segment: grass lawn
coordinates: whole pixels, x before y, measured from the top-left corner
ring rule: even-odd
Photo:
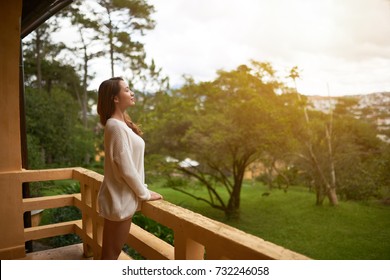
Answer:
[[[331,207],[326,204],[322,206],[315,206],[315,195],[306,189],[292,186],[287,193],[277,189],[271,191],[259,184],[254,185],[244,184],[241,196],[241,202],[240,219],[236,221],[230,221],[226,220],[222,211],[214,209],[204,202],[196,200],[182,193],[156,183],[149,185],[151,189],[162,194],[165,200],[194,211],[216,220],[223,222],[264,239],[312,258],[326,260],[351,260],[355,259],[370,260],[390,259],[390,207],[372,203],[347,202],[341,201],[339,207]],[[186,189],[199,196],[205,196],[206,192],[200,188]],[[269,196],[261,196],[266,192],[270,192]]]

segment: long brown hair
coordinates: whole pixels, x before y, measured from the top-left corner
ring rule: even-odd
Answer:
[[[97,111],[100,117],[100,121],[103,126],[105,126],[107,121],[112,115],[114,113],[115,109],[114,97],[118,95],[121,89],[120,85],[120,81],[125,81],[120,77],[114,77],[109,79],[102,82],[99,87],[98,92],[98,98]],[[130,117],[126,111],[124,115],[125,122],[128,126],[130,128],[137,134],[141,136],[143,134],[140,128],[136,124],[132,122]]]

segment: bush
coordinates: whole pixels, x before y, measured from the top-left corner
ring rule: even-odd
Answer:
[[[51,209],[47,209],[43,211],[43,215],[41,225],[45,225],[69,221],[81,219],[81,212],[78,208],[71,206],[67,206],[59,208]],[[41,242],[50,246],[54,248],[59,247],[80,243],[82,242],[81,238],[75,234],[68,234],[66,235],[56,236],[48,238],[41,240]]]

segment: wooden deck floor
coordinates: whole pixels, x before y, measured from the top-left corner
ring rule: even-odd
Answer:
[[[18,260],[93,260],[93,258],[88,258],[84,257],[83,252],[83,247],[81,243],[73,245],[57,248],[29,253],[23,258]],[[129,256],[123,252],[119,255],[119,260],[132,260]]]

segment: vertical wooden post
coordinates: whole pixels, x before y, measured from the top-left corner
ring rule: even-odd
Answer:
[[[22,167],[20,128],[19,93],[19,70],[20,48],[20,21],[22,10],[22,0],[17,0],[13,1],[0,1],[0,17],[2,21],[0,28],[0,111],[3,115],[0,119],[0,172],[13,171],[20,171]],[[2,235],[0,239],[0,259],[7,259],[25,256],[23,216],[22,199],[22,182],[12,181],[12,176],[0,176],[0,228],[2,228]]]
[[[90,185],[90,181],[88,177],[83,173],[80,180],[79,178],[81,196],[82,200],[82,224],[83,228],[84,236],[83,244],[84,256],[89,257],[93,256],[93,249],[88,243],[89,238],[93,240],[94,238],[93,233],[93,229],[92,225],[93,225],[91,214],[92,202],[92,186]]]
[[[203,260],[204,258],[204,254],[205,250],[203,245],[191,239],[183,232],[176,233],[175,231],[174,243],[175,251],[175,259],[180,260]]]
[[[102,242],[103,222],[103,218],[98,215],[97,196],[103,176],[94,172],[89,171],[82,168],[75,168],[73,171],[73,180],[79,180],[82,205],[81,208],[82,214],[83,236],[83,245],[84,255],[88,257],[93,256],[94,259],[100,259]]]
[[[91,196],[92,202],[92,212],[91,210],[92,215],[93,239],[93,243],[94,259],[101,259],[101,251],[103,236],[103,228],[102,217],[100,217],[98,211],[97,198],[101,183],[101,181],[97,180],[98,179],[94,177],[91,184],[92,184]]]

